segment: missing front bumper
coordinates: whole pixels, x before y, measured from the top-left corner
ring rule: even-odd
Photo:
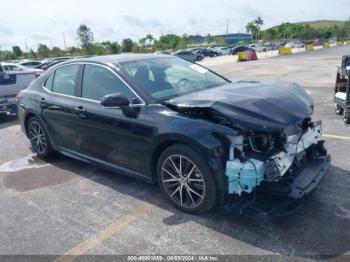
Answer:
[[[310,159],[306,165],[295,171],[293,178],[287,184],[286,181],[270,182],[264,182],[257,188],[254,194],[243,194],[242,196],[230,195],[230,198],[224,207],[227,212],[246,216],[257,219],[272,219],[276,217],[285,216],[290,214],[298,209],[302,205],[304,197],[312,193],[323,179],[331,164],[331,157],[328,155]]]
[[[273,193],[290,197],[294,199],[299,199],[313,192],[322,180],[330,167],[331,163],[331,158],[329,154],[325,156],[314,157],[310,159],[302,166],[298,168],[294,171],[292,176],[287,177],[280,181],[263,183],[258,190],[267,191]]]

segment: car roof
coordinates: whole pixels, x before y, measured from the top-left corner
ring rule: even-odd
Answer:
[[[21,64],[16,63],[2,62],[1,64],[3,65],[7,65],[16,66],[22,67]]]
[[[122,53],[124,54],[110,55],[98,56],[83,58],[77,58],[68,60],[61,64],[71,63],[72,61],[77,62],[86,62],[107,63],[118,64],[124,62],[142,60],[148,59],[165,57],[169,57],[171,55],[163,54],[142,54],[126,53]]]

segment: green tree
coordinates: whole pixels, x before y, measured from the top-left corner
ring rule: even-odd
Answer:
[[[68,55],[75,56],[79,56],[83,54],[81,49],[76,47],[68,47],[67,50],[67,55],[70,54]]]
[[[14,46],[12,47],[13,55],[17,58],[22,57],[23,53],[20,47],[18,46]]]
[[[35,52],[31,49],[30,50],[30,58],[37,58],[37,56]]]
[[[143,48],[146,44],[147,38],[146,37],[142,37],[144,38],[139,39],[139,43]]]
[[[83,24],[79,26],[76,33],[77,35],[77,37],[80,42],[81,47],[86,50],[90,49],[89,48],[92,44],[94,40],[94,35],[91,29],[85,25]]]
[[[135,53],[140,53],[142,50],[140,46],[135,42],[134,41],[132,48],[132,52]]]
[[[133,47],[134,43],[133,42],[130,38],[125,38],[127,39],[123,39],[122,44],[122,52],[132,52]]]
[[[146,40],[148,40],[150,46],[151,45],[153,44],[154,38],[152,34],[147,34],[146,36]]]
[[[246,31],[252,34],[253,39],[259,40],[260,36],[261,28],[263,24],[264,26],[264,20],[260,17],[257,18],[250,22],[246,25]]]
[[[37,51],[39,56],[39,57],[44,58],[45,58],[49,57],[50,51],[50,49],[44,44],[39,44]],[[32,53],[31,51],[30,53]]]
[[[165,35],[162,35],[157,42],[157,47],[161,49],[169,49],[176,50],[180,45],[181,47],[181,37],[177,35],[173,34],[169,34]]]
[[[210,45],[211,44],[215,42],[216,42],[216,37],[209,34],[205,37],[205,39],[208,45],[209,44]]]
[[[257,41],[258,39],[259,41],[261,28],[264,24],[264,20],[260,17],[256,18],[253,22],[255,24],[257,31]]]
[[[107,53],[110,54],[116,54],[120,53],[121,49],[121,48],[118,42],[117,42],[106,41],[101,43],[104,48],[105,48]]]
[[[276,32],[273,28],[269,28],[271,29],[268,29],[263,32],[262,33],[262,38],[269,41],[276,39]]]
[[[64,51],[62,50],[58,47],[53,47],[50,52],[50,56],[53,57],[59,57],[64,55]]]
[[[253,40],[256,36],[257,39],[257,35],[258,29],[256,25],[252,20],[251,22],[249,22],[246,26],[246,31],[249,33],[251,33]]]

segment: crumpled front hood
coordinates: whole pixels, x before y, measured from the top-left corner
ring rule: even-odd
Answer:
[[[270,132],[276,130],[280,130],[292,124],[294,124],[304,119],[313,113],[313,103],[312,99],[303,88],[296,84],[279,81],[272,81],[260,82],[257,81],[253,82],[234,82],[226,85],[197,92],[172,99],[165,102],[170,107],[181,112],[191,113],[192,110],[197,112],[201,110],[208,112],[209,109],[227,117],[234,127],[246,130]]]

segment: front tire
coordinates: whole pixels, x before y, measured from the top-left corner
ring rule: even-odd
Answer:
[[[39,118],[35,117],[31,117],[28,122],[27,125],[27,132],[32,146],[32,150],[41,158],[47,158],[52,155],[54,151],[53,150],[47,133],[43,125],[39,119]]]
[[[217,187],[210,168],[207,162],[199,153],[188,146],[180,144],[177,144],[170,147],[163,152],[159,158],[157,168],[158,182],[164,194],[170,202],[172,202],[174,206],[183,211],[188,213],[197,214],[206,212],[213,208],[216,203],[217,195]]]

